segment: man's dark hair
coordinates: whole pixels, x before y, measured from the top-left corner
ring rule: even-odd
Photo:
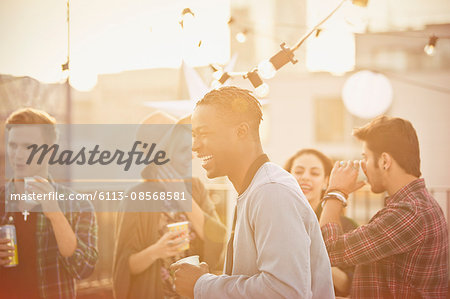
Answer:
[[[248,122],[251,129],[256,136],[259,136],[259,126],[262,119],[262,114],[261,105],[257,99],[253,96],[249,90],[247,90],[232,86],[227,86],[208,92],[197,104],[197,106],[204,105],[213,105],[219,107],[218,111],[224,119],[227,119]]]
[[[393,158],[405,172],[416,177],[421,177],[420,166],[420,156],[419,143],[415,129],[409,121],[403,119],[384,116],[379,116],[363,127],[359,128],[353,130],[353,135],[360,140],[366,142],[368,148],[374,153],[377,160],[383,152],[390,154]]]

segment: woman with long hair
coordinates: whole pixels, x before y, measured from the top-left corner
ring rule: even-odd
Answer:
[[[291,173],[297,180],[305,196],[319,219],[322,212],[321,200],[327,187],[330,174],[333,167],[333,161],[320,151],[313,149],[302,149],[288,159],[284,166],[285,170]],[[335,290],[337,296],[346,296],[349,292],[353,272],[353,268],[342,268],[332,267],[332,274]],[[341,220],[344,232],[351,231],[357,227],[356,223],[352,220],[342,215]]]
[[[186,191],[192,194],[192,212],[174,212],[174,201],[160,201],[159,212],[126,212],[126,208],[118,214],[116,225],[116,235],[113,266],[113,282],[114,294],[117,299],[134,298],[179,298],[174,289],[174,283],[168,267],[174,262],[189,255],[199,255],[201,261],[207,262],[213,270],[221,271],[223,264],[223,251],[225,240],[226,228],[220,221],[213,204],[209,199],[207,191],[199,179],[195,178],[190,179],[191,175],[190,160],[192,156],[191,148],[179,147],[185,143],[179,141],[183,138],[191,137],[191,132],[179,124],[184,124],[189,120],[183,119],[178,122],[161,141],[165,141],[164,148],[171,158],[170,162],[166,165],[157,166],[149,164],[141,173],[144,181],[127,192],[162,191],[170,191],[170,184],[165,185],[164,180],[170,177],[186,179]],[[189,221],[188,234],[183,236],[176,232],[169,232],[166,226],[170,224]],[[161,115],[157,115],[157,124],[162,124]],[[163,178],[160,183],[154,184],[155,178]]]

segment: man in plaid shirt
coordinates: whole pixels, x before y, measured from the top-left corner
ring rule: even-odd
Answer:
[[[377,118],[364,127],[355,130],[353,134],[363,142],[363,159],[361,166],[374,193],[387,192],[388,196],[385,200],[385,207],[376,214],[369,223],[343,235],[339,217],[346,202],[347,195],[365,184],[357,181],[359,169],[359,161],[352,161],[336,163],[331,174],[329,188],[324,198],[324,208],[320,224],[332,266],[356,266],[351,291],[352,298],[446,298],[448,285],[448,234],[447,225],[442,211],[435,199],[430,195],[421,176],[419,146],[416,133],[410,122],[402,119],[382,116]]]
[[[36,163],[26,164],[27,146],[31,144],[40,144],[54,142],[56,137],[53,118],[43,111],[28,108],[14,112],[5,123],[8,133],[7,153],[14,176],[0,193],[0,224],[6,224],[12,215],[17,232],[17,241],[19,257],[19,265],[15,267],[2,267],[8,264],[11,253],[8,239],[0,239],[0,297],[11,298],[76,298],[75,279],[82,279],[87,277],[92,273],[98,257],[97,244],[97,224],[93,206],[87,201],[74,201],[70,200],[56,201],[45,200],[41,202],[42,211],[36,211],[39,206],[31,206],[23,201],[13,202],[6,200],[13,194],[21,194],[26,193],[44,194],[54,192],[61,194],[66,198],[73,192],[63,186],[56,184],[48,175],[48,163],[44,162],[40,165]],[[24,183],[25,177],[34,177],[36,181]],[[47,126],[32,126],[34,124],[44,124]],[[18,124],[29,124],[30,126],[22,126]]]

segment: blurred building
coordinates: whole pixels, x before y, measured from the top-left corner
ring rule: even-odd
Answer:
[[[282,165],[288,157],[301,148],[312,147],[319,149],[336,159],[360,159],[361,148],[351,135],[352,128],[365,124],[368,120],[353,116],[345,108],[342,101],[342,88],[348,77],[356,71],[365,69],[383,73],[390,81],[394,94],[392,104],[385,114],[405,118],[411,121],[417,131],[421,148],[422,172],[428,186],[439,202],[446,216],[450,213],[450,94],[448,83],[450,79],[450,8],[447,0],[419,1],[384,1],[371,1],[365,14],[364,33],[354,33],[354,70],[338,76],[325,72],[308,72],[306,65],[306,47],[301,47],[296,53],[298,64],[288,64],[278,71],[275,77],[265,81],[270,85],[269,103],[264,106],[263,136],[265,149],[272,161]],[[179,69],[169,68],[131,70],[113,74],[99,75],[97,85],[89,92],[82,92],[72,89],[72,123],[137,123],[154,110],[143,103],[150,101],[165,101],[189,99],[189,94],[183,72]],[[231,2],[230,42],[231,54],[239,53],[235,71],[249,71],[261,61],[269,58],[278,51],[281,41],[291,46],[307,31],[309,11],[314,0],[275,0],[269,1],[237,0]],[[67,97],[65,86],[54,84],[42,84],[30,78],[20,78],[2,75],[0,79],[0,114],[3,121],[9,113],[20,107],[31,106],[49,111],[62,122],[66,119]],[[109,277],[112,254],[112,239],[111,230],[114,216],[100,213],[100,248],[103,254],[93,277],[81,284],[87,295],[93,289],[102,289],[107,298],[110,285]],[[381,195],[375,195],[366,188],[357,194],[347,210],[347,214],[362,224],[366,222],[382,206]],[[225,203],[225,199],[232,199],[234,192],[229,183],[224,180],[207,181],[198,162],[194,161],[194,174],[204,178],[225,222],[229,223],[231,202]],[[425,55],[424,48],[432,35],[447,37],[437,40],[434,56]],[[212,80],[212,70],[207,66],[195,68],[208,85]],[[233,78],[231,83],[244,88],[252,89],[249,82],[240,78]],[[337,1],[325,1],[325,13],[336,5]],[[245,42],[240,42],[235,38],[238,33],[245,34]],[[331,52],[335,49],[331,43],[327,49]],[[4,147],[0,152],[4,157]]]

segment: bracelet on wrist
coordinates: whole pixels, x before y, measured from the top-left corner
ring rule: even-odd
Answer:
[[[334,199],[340,201],[344,208],[345,207],[347,206],[347,201],[345,197],[341,194],[334,192],[329,192],[327,193],[326,193],[322,200],[321,206],[323,207],[324,206],[326,201],[330,199]]]
[[[346,199],[348,199],[348,194],[340,190],[336,189],[328,189],[326,192],[326,194],[332,193],[331,192],[340,194]]]

